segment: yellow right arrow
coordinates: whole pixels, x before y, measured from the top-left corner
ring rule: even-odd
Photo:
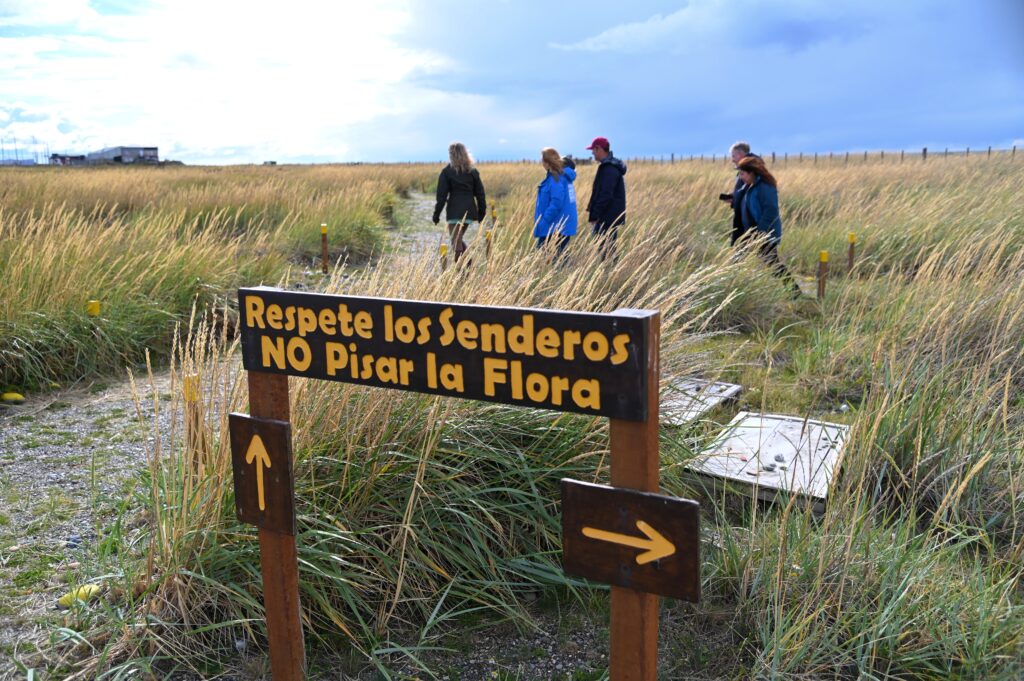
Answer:
[[[645,551],[636,556],[636,562],[642,565],[674,554],[676,550],[675,546],[661,534],[647,523],[639,519],[635,525],[647,536],[644,538],[621,534],[584,526],[581,531],[585,536],[595,539],[642,549]]]
[[[271,461],[269,455],[262,440],[258,434],[255,434],[251,441],[246,454],[246,463],[252,464],[255,460],[259,510],[265,510],[265,503],[263,473],[263,467],[271,468]]]

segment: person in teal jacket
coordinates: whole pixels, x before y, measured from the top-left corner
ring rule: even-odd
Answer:
[[[778,249],[782,236],[782,224],[780,215],[777,182],[760,157],[754,156],[747,156],[738,163],[739,176],[745,187],[741,202],[741,213],[743,226],[745,231],[744,238],[761,238],[758,247],[758,255],[771,269],[774,274],[779,277],[799,295],[800,290],[787,267],[779,258]]]
[[[574,169],[565,165],[561,156],[555,149],[548,147],[543,150],[541,162],[547,173],[544,179],[538,186],[535,213],[534,235],[537,240],[537,249],[543,248],[550,239],[556,239],[557,254],[561,255],[572,237],[577,233],[578,219],[574,182],[577,174]]]

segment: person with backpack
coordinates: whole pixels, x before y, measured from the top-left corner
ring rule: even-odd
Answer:
[[[439,222],[442,209],[446,209],[446,219],[455,260],[456,262],[467,249],[463,236],[470,222],[482,222],[486,214],[486,205],[485,190],[472,158],[462,142],[454,142],[449,147],[449,155],[450,161],[441,172],[438,180],[433,222],[436,226]]]
[[[555,149],[549,147],[542,150],[541,163],[547,174],[538,186],[535,211],[534,236],[537,240],[537,249],[543,248],[548,241],[555,239],[556,259],[562,255],[572,236],[576,235],[578,220],[575,188],[573,184],[576,178],[575,165],[570,159],[563,159]]]
[[[593,157],[599,164],[595,176],[590,200],[588,206],[589,220],[594,234],[599,237],[602,260],[609,255],[614,255],[619,226],[625,225],[626,197],[624,178],[627,169],[625,163],[612,154],[608,139],[597,136],[587,148],[592,151]]]

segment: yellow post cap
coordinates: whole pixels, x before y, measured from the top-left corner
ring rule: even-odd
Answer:
[[[63,608],[67,609],[77,602],[87,602],[96,596],[101,590],[100,585],[90,584],[86,584],[71,591],[58,599],[58,605]]]
[[[855,233],[851,232],[848,235],[848,242],[852,244],[856,242],[856,237]]]
[[[485,234],[485,238],[489,241],[491,241],[493,236],[493,231],[491,230],[487,230]]]
[[[199,376],[196,374],[191,374],[184,377],[183,388],[184,398],[186,402],[193,403],[198,401],[199,397]]]
[[[87,303],[87,314],[92,317],[99,317],[101,310],[101,304],[99,300],[89,300]]]
[[[442,257],[446,257],[448,252],[448,245],[446,244],[441,244],[440,247],[440,254]]]
[[[823,263],[827,263],[829,260],[829,252],[824,250],[819,252],[819,261]]]
[[[26,400],[22,394],[15,392],[4,392],[0,397],[0,401],[5,403],[16,404],[21,404]]]
[[[321,226],[321,234],[326,234],[327,232],[327,225],[326,223],[322,223]]]

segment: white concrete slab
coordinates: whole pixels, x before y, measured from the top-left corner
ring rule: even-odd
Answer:
[[[703,416],[712,409],[727,401],[734,400],[742,391],[742,386],[728,383],[706,381],[701,379],[688,378],[669,382],[662,394],[659,409],[659,424],[669,426],[682,426]]]
[[[812,498],[820,508],[827,497],[834,475],[838,472],[849,426],[790,416],[740,412],[712,445],[689,465],[690,469],[702,474],[752,486],[762,498],[770,498],[780,491]]]

